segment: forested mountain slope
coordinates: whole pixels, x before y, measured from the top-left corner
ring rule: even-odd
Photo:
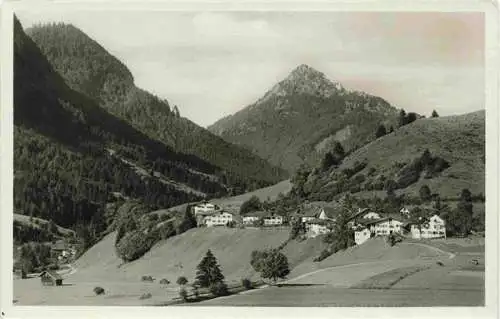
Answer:
[[[165,99],[161,99],[135,86],[132,74],[121,62],[83,32],[72,25],[58,23],[31,27],[27,32],[40,49],[54,69],[61,75],[71,88],[94,100],[102,107],[119,118],[125,120],[138,130],[184,154],[191,154],[221,169],[217,174],[224,184],[228,184],[239,191],[266,186],[286,178],[286,173],[245,149],[227,142],[179,115],[177,108],[172,108]]]
[[[69,88],[61,77],[56,73],[35,44],[23,31],[20,23],[16,18],[14,28],[14,198],[15,212],[52,220],[61,226],[72,227],[77,225],[92,226],[97,233],[104,228],[104,207],[107,202],[123,196],[140,200],[153,209],[167,207],[189,201],[200,199],[199,193],[190,192],[177,186],[182,184],[201,193],[214,196],[226,192],[226,187],[214,177],[221,169],[194,156],[179,153],[142,133],[125,122],[108,113],[88,97]],[[137,166],[143,167],[156,174],[160,173],[173,183],[162,182],[159,178],[138,173]],[[123,158],[135,166],[125,163]]]

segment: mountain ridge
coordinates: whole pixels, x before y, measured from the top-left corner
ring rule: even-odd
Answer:
[[[208,127],[209,130],[230,142],[247,147],[263,158],[292,172],[303,162],[313,163],[323,156],[324,151],[314,152],[315,146],[328,138],[335,142],[337,133],[350,128],[351,134],[340,141],[346,149],[350,151],[372,140],[379,125],[396,126],[398,110],[382,98],[362,92],[346,89],[338,82],[329,80],[325,74],[305,64],[293,68],[286,78],[277,83],[255,102],[234,113],[223,118]],[[333,145],[327,145],[325,151]],[[286,154],[283,158],[278,155]]]

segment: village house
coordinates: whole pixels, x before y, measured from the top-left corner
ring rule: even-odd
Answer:
[[[333,221],[317,218],[319,219],[309,220],[305,223],[305,228],[307,237],[314,238],[314,237],[332,232],[333,228]]]
[[[63,279],[62,278],[57,272],[49,270],[45,270],[47,271],[43,271],[40,275],[42,285],[49,286],[62,286]]]
[[[256,212],[252,212],[248,213],[242,217],[242,220],[243,224],[249,226],[249,225],[253,225],[259,220],[265,216],[265,212],[261,211],[254,211]]]
[[[378,213],[371,211],[367,208],[358,208],[358,211],[355,213],[349,218],[348,225],[350,227],[353,229],[357,229],[359,226],[363,226],[364,224],[363,222],[371,221],[381,219],[382,216]]]
[[[376,236],[386,236],[392,233],[403,233],[403,222],[399,220],[389,217],[380,219],[371,221],[365,223],[365,225],[370,231],[372,233]]]
[[[222,210],[220,210],[207,215],[205,215],[203,219],[203,224],[207,226],[207,227],[220,226],[226,226],[231,222],[233,221],[233,214],[230,213]]]
[[[410,217],[410,211],[408,207],[402,207],[400,211],[400,212],[403,217],[408,218]]]
[[[446,228],[445,221],[437,215],[435,214],[419,225],[415,223],[411,224],[411,232],[412,238],[418,239],[441,238],[446,238]]]
[[[364,227],[357,230],[355,232],[355,243],[358,245],[360,245],[370,238],[371,238],[371,231],[365,227]]]
[[[271,226],[282,225],[284,222],[284,218],[283,216],[274,214],[275,215],[268,215],[264,217],[264,226]]]
[[[328,220],[335,221],[336,217],[336,212],[334,208],[328,207],[314,206],[312,206],[307,209],[304,212],[301,218],[303,223],[306,223],[310,221],[313,221],[317,219],[324,220]]]
[[[200,203],[194,206],[194,215],[205,214],[205,213],[214,212],[220,209],[217,205],[207,202],[202,202],[204,203]]]

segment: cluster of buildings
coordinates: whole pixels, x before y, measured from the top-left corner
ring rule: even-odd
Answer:
[[[206,202],[198,204],[193,208],[198,227],[228,226],[232,224],[235,224],[247,226],[277,226],[285,224],[285,217],[278,214],[274,214],[269,212],[259,211],[249,213],[241,217],[238,212],[230,210],[226,208],[222,208],[217,205]]]
[[[65,263],[69,262],[75,258],[77,252],[75,247],[73,245],[69,245],[63,240],[59,240],[52,244],[51,247],[51,253],[53,257],[57,259],[59,263]]]
[[[410,211],[407,207],[401,209],[400,214],[392,215],[385,215],[372,211],[367,208],[360,208],[348,218],[348,224],[354,231],[354,238],[357,245],[361,244],[371,237],[380,236],[387,236],[391,234],[398,234],[416,239],[441,238],[446,237],[445,221],[436,214],[417,222],[410,221]],[[251,226],[279,226],[288,222],[286,217],[271,212],[257,211],[240,216],[238,212],[232,212],[209,202],[205,202],[194,206],[194,212],[198,225],[207,227],[236,225]],[[334,207],[318,205],[309,205],[287,215],[291,221],[300,220],[303,224],[307,237],[315,237],[333,232],[336,221],[341,209]]]
[[[355,241],[357,245],[361,244],[371,237],[378,236],[387,236],[391,234],[397,234],[416,239],[446,238],[446,225],[444,220],[436,214],[428,218],[421,219],[417,222],[408,220],[410,216],[406,208],[400,210],[401,216],[383,216],[365,209],[361,209],[351,218],[350,225],[355,231]]]

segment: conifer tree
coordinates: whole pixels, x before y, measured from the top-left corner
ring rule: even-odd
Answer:
[[[210,250],[208,250],[205,256],[201,261],[197,267],[196,277],[195,281],[195,285],[202,287],[209,287],[213,286],[218,283],[223,283],[224,277],[219,267],[217,260]]]

